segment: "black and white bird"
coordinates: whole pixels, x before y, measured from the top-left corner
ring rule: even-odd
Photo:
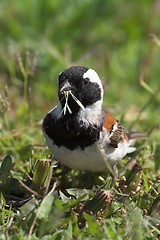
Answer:
[[[104,112],[102,108],[103,98],[103,87],[100,79],[97,73],[92,69],[80,66],[73,66],[60,73],[59,78],[59,86],[58,90],[59,104],[54,108],[48,112],[43,121],[43,130],[47,144],[55,159],[70,168],[95,172],[100,171],[111,170],[113,166],[117,164],[126,154],[135,150],[135,148],[130,146],[130,142],[128,136],[121,123],[109,112]]]

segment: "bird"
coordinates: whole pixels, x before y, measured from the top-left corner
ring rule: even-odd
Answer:
[[[115,118],[109,111],[104,111],[102,106],[103,102],[104,91],[101,79],[100,78],[96,71],[91,68],[80,66],[71,66],[60,73],[58,83],[58,96],[59,102],[56,107],[50,110],[43,119],[42,126],[43,131],[48,147],[53,155],[53,158],[62,164],[72,169],[76,169],[85,171],[96,172],[109,171],[113,174],[113,170],[125,155],[136,150],[134,147],[130,145],[129,135],[128,135],[120,121]]]

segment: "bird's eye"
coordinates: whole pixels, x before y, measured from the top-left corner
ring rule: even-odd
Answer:
[[[84,84],[87,85],[89,83],[90,79],[88,78],[84,78]]]

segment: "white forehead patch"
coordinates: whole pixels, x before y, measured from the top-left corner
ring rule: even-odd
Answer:
[[[103,94],[103,88],[102,83],[98,75],[93,69],[89,69],[88,71],[83,74],[83,79],[88,78],[90,79],[90,82],[97,83],[102,91],[102,96]]]

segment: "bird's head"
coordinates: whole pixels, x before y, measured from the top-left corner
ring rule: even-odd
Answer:
[[[97,73],[92,69],[80,66],[73,66],[69,68],[60,73],[59,78],[59,85],[58,94],[59,100],[61,103],[63,111],[63,115],[76,113],[79,111],[91,106],[97,102],[101,103],[102,105],[103,95],[103,87],[100,79]]]

